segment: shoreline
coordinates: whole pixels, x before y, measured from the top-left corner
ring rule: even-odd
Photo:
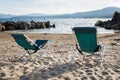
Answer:
[[[26,33],[30,34],[28,33],[33,34],[73,34],[72,30],[67,32],[64,32],[60,31],[62,32],[58,31],[58,32],[51,29],[52,30],[48,29],[32,29],[28,30],[15,30],[5,31],[3,32],[14,33],[23,33],[28,34]],[[109,30],[101,29],[101,31],[98,27],[97,29],[97,34],[110,34],[119,33],[120,31],[118,30]],[[102,33],[102,31],[103,31],[103,32]]]
[[[73,34],[61,34],[37,33],[32,34],[28,33],[25,33],[29,38],[33,40],[40,39],[44,39],[55,40],[51,44],[47,51],[47,56],[46,56],[40,61],[40,65],[39,66],[34,64],[31,62],[21,62],[17,61],[18,57],[24,53],[26,51],[19,46],[17,44],[10,35],[12,33],[10,32],[0,32],[0,57],[1,55],[0,62],[0,79],[15,80],[19,79],[22,80],[26,79],[29,80],[38,80],[66,80],[64,79],[73,80],[80,80],[85,79],[89,80],[98,79],[98,80],[102,79],[115,80],[119,80],[120,78],[120,37],[120,33],[108,34],[98,34],[98,39],[99,43],[104,45],[105,47],[105,59],[103,67],[98,67],[97,64],[99,60],[100,57],[99,57],[98,53],[90,57],[86,57],[84,61],[82,59],[84,58],[80,55],[78,56],[74,65],[70,65],[70,58],[74,51],[76,42],[75,38]]]

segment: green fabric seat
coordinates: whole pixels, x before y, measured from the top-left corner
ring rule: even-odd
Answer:
[[[11,35],[18,45],[25,49],[26,51],[27,52],[23,55],[22,56],[20,59],[22,59],[25,55],[26,57],[26,54],[30,55],[35,53],[39,50],[41,50],[44,46],[46,44],[49,42],[51,42],[51,40],[37,40],[33,41],[26,36],[27,35],[21,34],[11,34]]]
[[[38,47],[45,45],[43,44],[47,43],[48,40],[35,40],[35,42],[31,43],[27,40],[27,37],[23,34],[11,34],[12,38],[13,37],[17,44],[24,48],[26,50],[39,50],[40,48]]]
[[[75,27],[71,29],[74,31],[77,41],[78,45],[76,45],[76,48],[82,55],[84,51],[85,52],[91,55],[93,55],[95,52],[100,51],[101,51],[101,62],[100,60],[101,63],[101,67],[102,65],[104,54],[104,46],[99,45],[97,39],[97,31],[95,27]]]
[[[74,27],[73,30],[75,33],[76,37],[78,41],[78,43],[80,47],[81,51],[86,52],[90,53],[88,54],[93,54],[95,51],[97,47],[97,41],[96,32],[96,28],[92,27]]]

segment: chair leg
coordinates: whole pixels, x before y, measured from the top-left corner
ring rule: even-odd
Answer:
[[[75,49],[72,56],[71,57],[70,63],[73,64],[75,63],[75,59],[78,54],[77,49]]]
[[[36,64],[38,64],[38,61],[44,57],[45,55],[46,57],[47,52],[46,52],[49,46],[50,46],[49,42],[50,43],[49,41],[48,44],[46,46],[45,48],[44,46],[45,50],[42,48],[39,49],[43,52],[41,54],[35,53],[30,55],[35,55],[35,56],[40,58],[38,60],[36,57],[36,60],[28,60],[35,63]],[[26,50],[26,53],[21,56],[20,59],[20,60],[25,61],[25,58],[28,56],[30,56],[29,51]],[[27,59],[26,61],[28,61]]]
[[[28,54],[30,53],[25,52],[27,53],[25,53],[22,55],[21,56],[19,59],[23,61],[24,61],[24,58],[30,55]]]
[[[43,52],[39,54],[37,52],[37,56],[38,56],[40,60],[45,56],[47,55],[47,54],[46,50],[47,52],[49,45],[50,47],[50,42],[48,42],[47,46],[46,44],[45,50],[42,48],[39,49]]]
[[[46,56],[46,51],[42,49],[41,48],[42,53],[38,54],[37,52],[37,57],[38,55],[39,59],[43,59],[44,56]]]
[[[101,55],[100,66],[104,65],[103,64],[104,56],[104,46],[101,46]]]
[[[19,59],[21,61],[29,62],[33,62],[34,64],[39,65],[37,61],[38,60],[28,60],[25,58],[31,55],[27,52],[22,55],[21,56]],[[30,54],[33,55],[35,54]]]

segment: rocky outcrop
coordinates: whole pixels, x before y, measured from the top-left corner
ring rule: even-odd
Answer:
[[[33,21],[28,22],[22,21],[12,22],[14,21],[8,21],[1,23],[0,24],[0,31],[9,30],[23,30],[34,29],[47,28],[51,28],[51,27],[55,28],[55,24],[51,25],[50,22],[51,21],[43,22],[36,22],[32,20]]]
[[[98,20],[95,24],[95,26],[101,27],[107,29],[120,30],[120,13],[116,11],[113,16],[111,20],[106,21],[102,21]]]

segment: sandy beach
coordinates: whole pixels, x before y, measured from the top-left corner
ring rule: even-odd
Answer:
[[[10,32],[0,32],[0,80],[120,80],[120,33],[110,34],[98,34],[98,38],[99,44],[103,44],[105,47],[105,56],[104,60],[103,65],[102,67],[99,67],[98,64],[100,57],[99,52],[98,52],[91,56],[88,56],[85,54],[86,57],[84,59],[82,55],[78,54],[77,56],[74,64],[71,64],[71,56],[72,56],[75,49],[76,39],[75,41],[75,36],[72,34],[36,34],[26,33],[26,34],[29,38],[33,40],[40,39],[44,39],[53,40],[47,50],[47,54],[40,60],[38,65],[35,64],[35,63],[27,61],[20,61],[18,60],[20,56],[24,53],[25,53],[25,50],[19,46],[18,45],[13,39],[10,35],[12,33]],[[39,50],[38,53],[41,53]],[[34,54],[33,56],[30,57],[34,57]]]

